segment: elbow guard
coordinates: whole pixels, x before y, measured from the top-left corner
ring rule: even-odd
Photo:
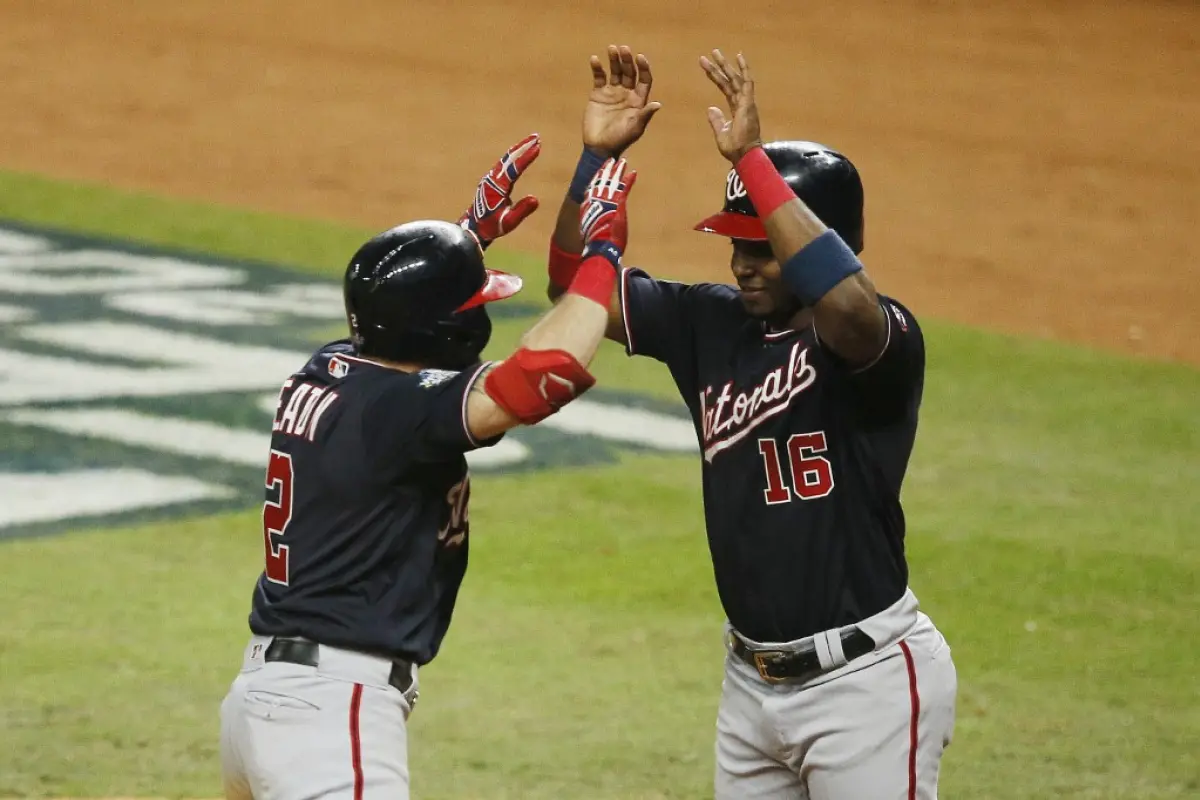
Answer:
[[[595,379],[574,357],[562,350],[532,350],[521,348],[488,373],[484,386],[485,391],[497,405],[526,425],[535,424],[556,412],[595,384]]]

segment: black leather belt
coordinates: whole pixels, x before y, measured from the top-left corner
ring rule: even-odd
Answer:
[[[275,637],[267,647],[263,657],[266,662],[282,662],[306,666],[317,667],[319,647],[317,643],[305,640]],[[393,660],[388,682],[393,687],[406,694],[413,684],[411,662],[397,659]]]
[[[822,671],[814,640],[806,639],[797,647],[784,650],[778,649],[752,649],[735,633],[731,633],[731,648],[734,655],[758,671],[761,678],[770,683],[799,678],[810,677]],[[873,651],[876,645],[869,635],[857,628],[842,632],[840,636],[843,652],[848,662]]]

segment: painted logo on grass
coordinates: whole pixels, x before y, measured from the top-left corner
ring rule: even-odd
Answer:
[[[3,223],[0,232],[0,539],[253,506],[262,503],[262,480],[279,386],[321,342],[340,335],[345,316],[338,284],[274,266],[221,260]],[[695,453],[693,428],[680,406],[598,388],[536,427],[513,430],[499,445],[467,456],[474,472],[527,470],[608,462],[624,449]],[[536,308],[513,301],[492,307],[496,318],[533,317]]]

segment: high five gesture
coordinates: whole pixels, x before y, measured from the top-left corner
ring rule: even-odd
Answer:
[[[758,112],[754,92],[754,82],[745,58],[740,52],[737,56],[736,65],[729,63],[719,49],[714,49],[711,58],[700,56],[700,64],[710,80],[723,92],[733,118],[727,121],[719,107],[709,107],[707,113],[719,149],[723,156],[735,164],[750,150],[762,144]]]
[[[646,56],[640,53],[635,56],[630,47],[610,45],[607,50],[609,71],[606,75],[602,60],[596,55],[589,57],[593,84],[584,113],[582,129],[584,146],[603,157],[616,157],[640,138],[655,113],[661,108],[661,103],[649,101],[653,80],[650,64]]]

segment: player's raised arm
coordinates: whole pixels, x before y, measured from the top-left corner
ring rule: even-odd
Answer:
[[[733,65],[717,49],[710,57],[700,57],[700,64],[710,80],[723,92],[733,117],[728,121],[716,106],[707,110],[719,151],[733,164],[764,226],[773,252],[781,267],[783,281],[799,300],[813,309],[816,331],[829,348],[852,364],[865,365],[877,358],[887,343],[887,320],[873,284],[853,250],[794,194],[763,150],[753,80],[746,59],[740,53]]]
[[[594,385],[594,379],[587,369],[608,327],[609,310],[627,237],[626,201],[636,179],[636,172],[627,169],[625,160],[605,160],[587,188],[575,222],[582,245],[581,262],[560,300],[525,333],[516,352],[489,370],[482,382],[478,380],[466,399],[465,422],[475,440],[485,441],[521,424],[534,424],[554,413]]]
[[[582,120],[583,149],[572,181],[561,206],[549,249],[549,279],[547,293],[551,300],[557,300],[565,291],[579,266],[583,247],[579,223],[580,208],[588,183],[607,158],[619,158],[626,149],[639,139],[661,104],[649,100],[653,80],[649,60],[642,54],[634,54],[630,47],[610,45],[607,50],[608,73],[600,57],[593,55],[590,59],[592,86]],[[609,321],[606,336],[624,344],[625,333],[615,292],[609,303]]]

